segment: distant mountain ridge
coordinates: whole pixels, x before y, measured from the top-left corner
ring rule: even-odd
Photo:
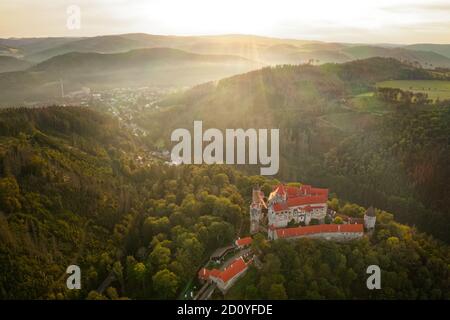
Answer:
[[[191,62],[220,63],[247,63],[251,61],[241,57],[226,55],[203,55],[191,53],[176,49],[168,48],[150,48],[148,49],[137,49],[126,52],[106,54],[91,52],[86,53],[78,52],[73,52],[53,57],[31,68],[30,71],[78,71],[94,73],[98,70],[105,70],[105,68],[114,68],[119,69],[133,67],[142,67],[150,64],[154,67],[156,63]]]
[[[30,67],[32,64],[26,61],[10,56],[4,56],[0,55],[0,73],[24,70]]]
[[[402,48],[388,48],[372,46],[357,46],[343,49],[342,51],[354,59],[364,59],[374,57],[379,57],[394,58],[401,61],[416,62],[425,67],[439,66],[442,67],[450,67],[450,58],[432,51],[425,51],[413,50]]]
[[[424,51],[429,51],[437,53],[447,57],[448,58],[450,58],[450,44],[434,44],[428,43],[426,44],[416,44],[405,46],[404,48],[408,49]]]
[[[66,43],[27,55],[27,58],[32,61],[41,61],[60,55],[72,52],[83,52],[106,53],[113,53],[135,49],[139,48],[143,48],[143,44],[141,42],[119,36],[99,36],[101,37],[85,38]]]
[[[118,53],[137,49],[162,47],[178,49],[194,53],[205,54],[221,54],[236,55],[269,64],[298,64],[310,61],[319,64],[331,62],[338,63],[359,59],[374,57],[389,57],[420,64],[427,67],[450,67],[450,44],[416,44],[410,45],[384,44],[372,45],[314,41],[314,40],[283,39],[263,36],[246,35],[184,36],[157,35],[141,33],[132,33],[130,34],[107,35],[77,38],[36,38],[14,39],[0,39],[0,46],[5,46],[17,48],[17,55],[33,62],[41,62],[58,55],[75,52]]]
[[[169,85],[186,86],[219,79],[259,68],[261,64],[239,56],[197,54],[170,48],[149,48],[132,50],[127,52],[106,54],[73,52],[53,57],[26,70],[16,72],[0,73],[0,93],[2,97],[0,102],[4,103],[9,101],[20,102],[29,100],[36,101],[57,99],[61,97],[60,81],[64,81],[64,86],[67,91],[76,91],[84,87],[99,89],[126,86]]]
[[[19,49],[0,44],[0,55],[5,55],[12,56],[16,55],[21,52],[20,51]]]

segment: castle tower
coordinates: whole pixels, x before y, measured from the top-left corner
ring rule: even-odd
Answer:
[[[252,202],[250,206],[250,233],[253,234],[259,232],[259,228],[260,222],[262,218],[262,208],[264,204],[263,195],[263,194],[259,187],[255,187],[257,188],[253,188],[252,195]]]
[[[277,203],[279,203],[286,202],[287,198],[287,193],[283,184],[279,184],[275,189],[269,196],[268,201],[270,205]]]
[[[376,216],[374,208],[372,206],[370,207],[369,207],[364,215],[364,225],[367,231],[368,230],[373,230],[375,227],[376,220]]]

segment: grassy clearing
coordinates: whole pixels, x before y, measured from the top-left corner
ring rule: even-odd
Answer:
[[[334,127],[342,131],[347,132],[355,132],[363,130],[368,126],[372,125],[377,118],[374,114],[367,112],[358,112],[350,111],[352,112],[338,113],[328,114],[320,118],[324,123]]]
[[[377,115],[382,115],[388,112],[392,111],[390,106],[376,97],[375,97],[373,92],[370,92],[359,95],[352,98],[349,105],[353,110],[363,112],[368,112]]]
[[[438,98],[441,100],[450,99],[450,81],[430,80],[393,80],[391,81],[385,81],[377,83],[377,87],[393,88],[397,88],[408,91],[426,93],[430,99],[434,100]]]
[[[362,93],[355,96],[355,98],[363,98],[370,97],[374,96],[374,92],[364,92],[366,93]]]

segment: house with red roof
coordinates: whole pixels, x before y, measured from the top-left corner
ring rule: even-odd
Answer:
[[[210,281],[215,283],[220,290],[224,292],[230,288],[237,280],[239,278],[244,275],[252,261],[252,260],[246,262],[241,256],[233,261],[226,267],[222,270],[216,269],[209,269],[203,268],[199,270],[198,275],[199,279],[205,281]]]
[[[251,245],[252,241],[252,238],[250,237],[243,237],[245,238],[240,238],[235,241],[235,243],[234,243],[237,248],[243,248],[248,246]]]

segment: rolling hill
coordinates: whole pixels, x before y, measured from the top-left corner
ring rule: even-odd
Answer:
[[[315,66],[306,65],[270,67],[221,80],[217,84],[213,83],[198,86],[184,93],[170,97],[159,105],[167,106],[161,111],[152,111],[142,117],[138,123],[149,130],[149,142],[164,139],[168,148],[170,133],[174,128],[191,128],[194,120],[202,118],[204,128],[280,128],[280,167],[279,178],[284,179],[305,179],[317,185],[327,185],[345,199],[366,205],[373,205],[396,212],[396,218],[403,222],[407,222],[448,241],[447,227],[450,222],[450,195],[444,185],[450,174],[446,160],[450,155],[450,150],[445,142],[448,137],[450,105],[426,106],[416,109],[404,109],[372,96],[357,98],[360,93],[375,91],[376,82],[394,79],[401,80],[426,80],[434,78],[432,73],[389,58],[373,58],[338,64]],[[370,111],[371,105],[384,112],[378,113]],[[432,169],[426,163],[433,163]]]
[[[85,38],[78,38],[68,39],[60,45],[55,45],[57,40],[50,41],[48,38],[37,43],[32,43],[27,46],[23,45],[27,59],[31,61],[41,62],[55,56],[71,52],[117,53],[142,48],[154,48],[161,47],[174,48],[191,52],[205,54],[215,54],[238,55],[254,59],[256,52],[265,47],[276,44],[304,44],[312,41],[281,39],[265,37],[238,35],[208,36],[167,36],[136,33],[134,34],[110,35]],[[51,47],[45,49],[46,45]],[[15,43],[11,41],[7,43]]]
[[[128,52],[111,54],[89,53],[69,53],[51,58],[24,71],[0,74],[0,85],[2,96],[2,104],[9,101],[42,100],[54,99],[60,97],[60,80],[64,81],[64,86],[67,91],[74,91],[86,86],[95,89],[125,86],[163,85],[192,85],[225,77],[258,68],[260,64],[241,57],[222,55],[202,55],[169,48],[134,49]]]
[[[170,166],[151,158],[144,144],[125,130],[111,117],[88,108],[54,106],[43,108],[17,108],[0,111],[0,240],[0,299],[174,299],[184,295],[187,288],[201,287],[197,281],[198,271],[216,249],[230,244],[239,236],[248,234],[248,205],[251,200],[251,190],[257,184],[270,191],[279,181],[259,176],[248,176],[228,166],[212,165]],[[344,243],[310,239],[266,241],[263,234],[255,235],[253,245],[258,251],[261,268],[250,267],[249,271],[226,294],[227,298],[248,299],[449,299],[448,246],[415,229],[398,223],[391,213],[376,209],[377,223],[373,236]],[[381,290],[366,290],[367,265],[378,264],[384,273]],[[82,269],[81,290],[68,290],[66,268],[74,263]],[[334,198],[333,203],[353,216],[366,210],[362,207]],[[213,298],[224,298],[219,292]],[[109,278],[106,288],[101,284]]]
[[[261,60],[271,64],[293,64],[310,63],[319,64],[331,62],[338,63],[345,62],[351,60],[351,57],[341,51],[339,46],[323,44],[309,44],[298,46],[283,44],[278,45],[274,45],[261,50],[260,55]]]
[[[138,49],[122,53],[107,54],[95,53],[91,52],[87,53],[74,52],[57,56],[38,64],[28,71],[49,72],[56,72],[61,74],[78,72],[83,73],[89,72],[95,74],[107,70],[111,72],[119,71],[123,69],[152,67],[165,65],[170,66],[176,63],[190,64],[201,63],[222,64],[220,63],[239,64],[252,63],[248,60],[237,56],[215,55],[203,55],[190,53],[176,49],[164,48],[152,48],[150,49]]]
[[[313,61],[317,64],[321,64],[330,62],[337,63],[373,57],[390,57],[413,63],[419,63],[426,67],[450,67],[449,45],[419,44],[406,46],[396,45],[374,45],[339,43],[331,43],[308,40],[286,39],[249,35],[186,36],[155,35],[142,33],[133,33],[131,34],[110,35],[82,38],[35,38],[13,39],[0,39],[0,45],[17,48],[16,56],[24,56],[28,61],[41,62],[58,55],[75,52],[118,53],[143,48],[156,48],[161,47],[178,49],[194,53],[205,54],[238,55],[245,58],[270,64],[295,64]]]
[[[388,48],[372,46],[354,46],[343,49],[343,52],[349,55],[353,61],[353,59],[364,59],[374,57],[379,57],[394,58],[401,61],[407,61],[411,63],[419,63],[425,67],[450,67],[450,58],[432,51],[424,51],[412,50],[401,48]]]
[[[15,58],[16,57],[8,56],[4,56],[0,55],[0,73],[24,70],[28,68],[32,65],[30,62]]]
[[[450,58],[450,44],[412,44],[414,45],[409,45],[404,47],[404,48],[409,49],[423,51],[428,51],[437,53],[447,57]]]
[[[45,37],[41,38],[6,38],[0,39],[0,46],[12,47],[18,50],[15,54],[21,57],[32,55],[33,53],[45,50],[48,50],[54,47],[60,46],[66,43],[69,43],[73,41],[76,41],[83,38],[71,37]]]
[[[20,51],[21,52],[19,49],[7,46],[0,43],[0,55],[11,56],[15,56],[20,55]]]
[[[68,42],[58,46],[56,46],[26,55],[28,60],[40,62],[59,55],[63,55],[67,53],[74,52],[108,53],[114,53],[128,51],[134,49],[146,47],[146,45],[139,41],[125,38],[120,36],[97,36],[99,37],[86,38]]]

